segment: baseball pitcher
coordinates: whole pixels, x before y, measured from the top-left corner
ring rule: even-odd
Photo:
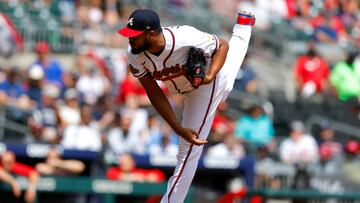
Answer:
[[[169,180],[166,194],[163,197],[161,203],[183,203],[195,173],[200,156],[210,130],[217,107],[221,100],[225,100],[232,88],[238,71],[241,65],[247,50],[252,28],[255,22],[254,16],[246,13],[239,13],[233,29],[233,33],[229,43],[214,35],[203,32],[191,26],[183,26],[161,27],[158,14],[154,10],[135,10],[130,16],[127,25],[118,32],[123,36],[129,38],[128,56],[129,68],[133,75],[138,78],[145,89],[153,106],[180,137],[180,143],[176,167],[173,175]],[[164,82],[170,92],[181,94],[185,97],[182,123],[179,123],[166,97],[155,80],[160,80]]]

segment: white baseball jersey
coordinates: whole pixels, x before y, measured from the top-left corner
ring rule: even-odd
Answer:
[[[213,53],[219,48],[219,42],[217,37],[200,31],[190,26],[179,26],[163,28],[163,32],[166,42],[165,48],[159,56],[154,55],[146,51],[137,55],[131,54],[129,46],[128,57],[130,69],[134,76],[140,78],[150,73],[154,79],[163,81],[171,92],[183,94],[185,98],[181,125],[185,128],[190,128],[196,130],[199,134],[199,139],[207,139],[215,114],[218,104],[227,97],[233,86],[235,78],[245,56],[250,38],[251,34],[251,27],[235,24],[233,31],[233,35],[229,42],[229,48],[225,62],[215,79],[209,84],[200,86],[195,90],[185,76],[185,65],[188,53],[190,47],[194,46],[203,50],[207,61],[206,67],[209,67]],[[166,194],[162,198],[161,203],[183,203],[194,176],[203,147],[194,145],[180,137],[179,150],[177,157],[177,164],[173,175],[169,180]]]
[[[214,52],[219,46],[218,39],[215,35],[208,34],[200,31],[193,27],[189,26],[174,26],[172,27],[166,27],[162,29],[166,43],[165,48],[159,56],[154,55],[147,51],[141,53],[137,55],[130,54],[131,47],[128,48],[128,57],[130,69],[134,76],[139,78],[150,72],[154,79],[163,81],[171,93],[178,93],[183,94],[189,92],[194,89],[185,75],[185,65],[188,55],[189,48],[194,46],[203,50],[206,60],[206,66],[210,66],[211,57]]]

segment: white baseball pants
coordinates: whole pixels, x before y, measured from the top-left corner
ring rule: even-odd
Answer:
[[[225,63],[214,81],[207,85],[203,85],[189,93],[185,95],[185,102],[183,114],[182,126],[186,128],[190,128],[198,131],[201,139],[207,139],[215,115],[216,109],[221,100],[225,100],[232,89],[238,71],[246,54],[251,34],[251,26],[245,25],[240,25],[236,24],[233,29],[233,33],[229,43],[229,49]],[[177,157],[177,164],[173,176],[169,179],[166,193],[162,198],[161,203],[183,203],[196,171],[199,159],[202,152],[203,146],[198,146],[191,144],[182,138],[180,138],[179,151]]]

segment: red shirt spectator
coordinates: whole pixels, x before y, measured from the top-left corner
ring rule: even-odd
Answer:
[[[349,140],[345,145],[345,151],[349,154],[356,155],[360,154],[360,142],[353,140]]]
[[[28,177],[28,183],[26,191],[24,196],[25,202],[34,202],[34,201],[36,197],[36,189],[39,178],[38,173],[32,167],[22,164],[16,162],[16,158],[14,153],[9,151],[8,151],[1,155],[1,159],[0,168],[4,169],[7,173],[13,173],[17,175],[24,176]],[[16,188],[18,187],[16,181],[11,181],[9,182],[14,182],[12,186],[16,197],[19,197],[19,194]],[[10,177],[11,180],[14,177]],[[14,187],[15,185],[15,189],[14,191]]]
[[[157,169],[152,169],[148,170],[135,168],[130,172],[132,176],[135,176],[145,180],[148,178],[146,177],[152,176],[152,177],[154,181],[152,182],[162,182],[165,180],[165,176],[162,171],[161,171]],[[117,167],[111,167],[107,172],[107,178],[111,180],[116,180],[123,179],[120,177],[123,177],[129,174],[128,172],[123,172],[123,170],[121,168]]]
[[[144,98],[148,98],[147,97],[145,90],[142,86],[140,82],[140,81],[135,78],[128,71],[128,73],[124,80],[119,84],[118,88],[118,92],[116,96],[115,97],[115,101],[117,104],[121,104],[125,102],[125,98],[129,95],[134,95],[138,96],[140,101],[139,103],[142,105],[146,104],[148,102],[143,102]],[[166,95],[168,93],[168,89],[163,83],[159,83],[160,87]]]
[[[297,1],[295,0],[285,0],[285,1],[287,8],[288,14],[288,18],[290,19],[294,17],[296,17],[297,13]]]
[[[136,168],[134,159],[133,159],[131,155],[127,154],[123,154],[119,159],[119,165],[115,167],[110,168],[107,172],[107,178],[111,180],[136,181],[134,182],[153,182],[160,183],[164,181],[165,180],[165,176],[163,172],[157,169],[154,169],[148,170]]]
[[[312,82],[316,85],[316,91],[318,92],[322,92],[326,80],[328,79],[329,75],[329,67],[326,61],[315,53],[309,53],[309,54],[298,57],[295,64],[295,75],[299,85],[301,89],[303,88],[304,84],[311,81]]]
[[[11,172],[17,175],[29,177],[32,172],[35,172],[34,168],[27,165],[16,162],[13,165],[13,166],[10,172]]]
[[[130,94],[143,95],[141,96],[146,95],[146,93],[144,89],[139,83],[136,78],[133,77],[129,75],[123,80],[123,82],[119,84],[118,91],[118,93],[115,99],[115,102],[118,103],[122,103],[124,102],[126,97]]]
[[[4,169],[8,172],[21,176],[25,176],[28,177],[34,172],[36,172],[34,168],[30,166],[20,163],[16,162],[15,160],[15,156],[13,153],[9,152],[8,152],[4,154],[3,154],[1,158],[0,167]]]
[[[133,170],[125,172],[119,167],[116,167],[118,166],[110,168],[107,172],[107,178],[111,180],[118,180],[123,179],[121,178],[127,175],[130,174],[133,176],[144,178],[146,175],[146,171],[142,169],[140,169],[134,168]]]
[[[216,108],[216,113],[214,119],[211,129],[214,130],[216,130],[217,127],[221,125],[225,125],[226,126],[228,130],[227,133],[233,133],[234,129],[235,129],[235,125],[232,124],[230,119],[225,115],[225,113],[228,108],[228,104],[226,101],[222,101],[219,105],[217,109]]]

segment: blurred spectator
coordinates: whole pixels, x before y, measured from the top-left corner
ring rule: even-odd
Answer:
[[[255,105],[249,109],[248,114],[238,120],[235,131],[235,135],[240,138],[249,143],[255,145],[268,145],[272,141],[274,134],[274,130],[272,122],[268,116],[264,112],[263,108],[259,105]]]
[[[0,168],[4,169],[7,173],[9,173],[21,176],[26,176],[28,179],[28,183],[24,198],[25,198],[25,202],[30,203],[35,201],[36,195],[37,185],[39,178],[39,176],[35,169],[27,165],[16,162],[16,158],[14,153],[9,151],[7,151],[1,155],[1,161]],[[18,194],[17,190],[15,194]]]
[[[176,156],[178,152],[178,135],[174,132],[170,126],[165,123],[163,123],[161,127],[160,132],[151,136],[149,151],[150,155],[163,155]]]
[[[109,168],[106,175],[108,179],[113,180],[127,181],[138,182],[147,182],[160,183],[165,181],[165,174],[161,171],[157,169],[148,169],[148,170],[137,168],[136,165],[134,158],[129,154],[124,154],[119,157],[118,164],[118,166],[113,167]]]
[[[111,90],[110,82],[107,77],[103,75],[102,71],[98,70],[97,67],[91,67],[86,69],[85,69],[81,75],[80,75],[79,79],[76,84],[76,89],[83,95],[85,103],[92,105],[96,103],[98,99],[99,98],[107,93]]]
[[[113,122],[113,124],[111,128],[108,133],[108,141],[109,147],[112,152],[116,154],[131,153],[135,152],[140,153],[138,152],[143,152],[145,147],[147,146],[143,146],[140,142],[139,134],[140,132],[134,128],[130,128],[133,121],[133,117],[129,114],[125,112],[121,113],[121,114],[117,113]]]
[[[294,69],[295,75],[296,81],[297,79],[298,90],[303,97],[308,97],[316,93],[322,93],[326,85],[330,71],[327,63],[324,58],[321,57],[316,51],[313,43],[308,43],[308,52],[304,55],[299,56],[296,60]]]
[[[65,104],[59,107],[59,116],[62,128],[69,126],[67,125],[76,125],[80,123],[80,116],[81,118],[80,111],[80,105],[79,100],[80,98],[78,92],[74,89],[67,89],[64,95],[65,103]]]
[[[19,74],[18,70],[14,67],[13,68],[6,70],[6,79],[2,81],[2,82],[0,85],[0,90],[4,93],[9,97],[12,98],[17,99],[25,94],[21,82],[19,78],[20,77]]]
[[[249,64],[247,60],[245,58],[245,62],[242,66],[237,75],[234,86],[235,89],[238,90],[253,94],[256,93],[258,84],[257,85],[256,75],[252,68]]]
[[[318,161],[319,156],[318,147],[314,138],[310,135],[305,134],[305,127],[301,121],[293,121],[290,125],[290,137],[283,140],[280,144],[279,152],[281,160],[286,163],[290,164],[303,163],[309,163]]]
[[[121,83],[119,83],[117,95],[115,97],[115,102],[118,104],[123,104],[125,101],[125,99],[128,95],[133,94],[137,96],[138,96],[139,104],[142,105],[145,103],[149,103],[145,90],[141,85],[139,81],[136,78],[132,77],[131,72],[128,70],[126,75],[124,79]]]
[[[61,90],[61,96],[64,96],[66,91],[69,89],[76,89],[76,84],[78,80],[79,76],[80,73],[74,70],[66,72],[63,73],[63,80],[64,84],[63,88],[59,89]]]
[[[61,88],[63,87],[63,67],[59,64],[57,60],[53,59],[51,59],[49,55],[50,53],[50,48],[47,42],[38,42],[35,47],[35,51],[38,55],[37,62],[36,60],[35,64],[40,65],[43,69],[45,74],[45,78],[46,82],[55,84],[56,85]]]
[[[360,142],[356,140],[349,140],[345,145],[345,152],[346,152],[348,156],[353,157],[355,157],[360,154]]]
[[[95,105],[92,106],[92,112],[93,118],[96,122],[97,120],[97,124],[100,130],[103,130],[108,127],[112,122],[115,116],[115,112],[113,111],[116,111],[114,107],[113,106],[112,99],[110,95],[105,95],[103,96],[98,98],[98,99]]]
[[[70,125],[65,128],[61,144],[65,149],[84,150],[96,151],[100,151],[102,146],[101,137],[100,132],[97,127],[92,121],[92,111],[90,106],[83,106],[81,109],[81,120],[79,124],[74,124]]]
[[[118,93],[122,90],[121,89],[119,85],[123,82],[125,78],[129,76],[130,73],[128,68],[127,70],[127,57],[126,50],[122,49],[118,51],[120,52],[111,52],[111,53],[108,60],[109,60],[110,66],[112,73],[112,82],[119,87],[115,89],[119,92]],[[123,38],[115,37],[117,39],[121,39]]]
[[[44,72],[40,65],[34,65],[30,67],[28,71],[28,85],[26,90],[27,94],[32,101],[36,102],[36,107],[38,107],[41,105],[42,95],[42,86],[43,84]]]
[[[58,116],[57,108],[58,108],[56,101],[60,94],[60,89],[55,85],[51,84],[47,84],[44,86],[42,86],[42,90],[41,101],[40,106],[32,112],[32,117],[28,120],[28,124],[31,129],[34,136],[31,140],[27,140],[30,142],[51,143],[54,144],[58,142],[58,127],[60,123]]]
[[[122,113],[125,113],[132,116],[133,121],[131,127],[137,129],[135,130],[141,131],[147,128],[147,124],[146,124],[148,116],[148,113],[146,109],[144,108],[140,108],[139,97],[133,94],[130,94],[126,96],[125,101],[125,105],[121,108]]]
[[[206,155],[207,157],[212,158],[224,159],[229,158],[234,158],[239,160],[245,156],[245,151],[243,147],[233,134],[227,134],[224,139],[223,143],[220,143],[208,148]]]
[[[17,124],[26,125],[27,121],[31,114],[30,109],[31,111],[33,107],[31,101],[25,93],[25,91],[22,85],[20,80],[20,76],[18,70],[14,68],[6,70],[6,76],[0,83],[0,104],[1,108],[5,114],[5,118],[15,124],[15,125],[6,125],[1,127],[6,130],[4,130],[4,135],[9,139],[16,140],[18,141],[23,139],[26,129],[22,129],[15,126]]]
[[[28,96],[25,93],[25,91],[22,85],[19,77],[20,77],[18,70],[15,68],[11,68],[6,71],[6,79],[2,82],[0,84],[0,103],[7,105],[16,107],[25,110],[29,110],[31,106],[30,100]]]
[[[130,129],[137,134],[137,141],[138,143],[136,147],[136,153],[138,153],[142,154],[146,153],[147,148],[145,147],[149,144],[150,135],[148,132],[148,126],[147,122],[148,116],[148,111],[144,108],[140,108],[139,105],[139,97],[133,94],[129,94],[125,99],[125,104],[121,109],[121,113],[123,116],[125,115],[131,119]]]
[[[228,103],[225,101],[221,101],[216,110],[214,120],[212,124],[210,135],[208,139],[208,144],[205,146],[208,147],[221,143],[222,143],[226,134],[233,134],[235,129],[235,121],[227,116],[226,112],[228,109]]]
[[[352,98],[356,98],[360,97],[360,63],[356,62],[356,58],[358,54],[359,53],[353,52],[349,53],[348,54],[347,59],[336,64],[331,72],[330,79],[330,80],[332,84],[335,88],[337,92],[338,97],[342,100],[344,101],[348,100]]]
[[[319,148],[320,156],[321,160],[328,161],[332,159],[341,157],[342,155],[342,144],[334,140],[335,133],[330,124],[329,121],[323,121],[320,127],[321,127],[319,144]]]
[[[356,140],[350,140],[346,143],[345,147],[345,151],[346,153],[345,159],[341,166],[343,170],[343,172],[347,180],[358,185],[360,185],[360,175],[358,172],[360,169],[360,156],[359,158],[360,152],[360,142]]]
[[[157,113],[153,112],[152,111],[154,110],[150,111],[149,112],[147,123],[148,125],[147,127],[150,138],[151,137],[156,134],[160,134],[161,121],[159,120],[161,119]]]
[[[326,43],[335,43],[339,41],[340,39],[344,37],[345,33],[345,29],[344,25],[338,16],[329,14],[320,14],[311,20],[310,22],[314,29],[314,39],[321,42]]]
[[[44,163],[38,163],[36,166],[36,170],[42,175],[76,175],[80,174],[84,171],[85,167],[84,163],[78,160],[62,160],[59,152],[58,149],[54,148],[50,148],[47,155],[46,159]]]

